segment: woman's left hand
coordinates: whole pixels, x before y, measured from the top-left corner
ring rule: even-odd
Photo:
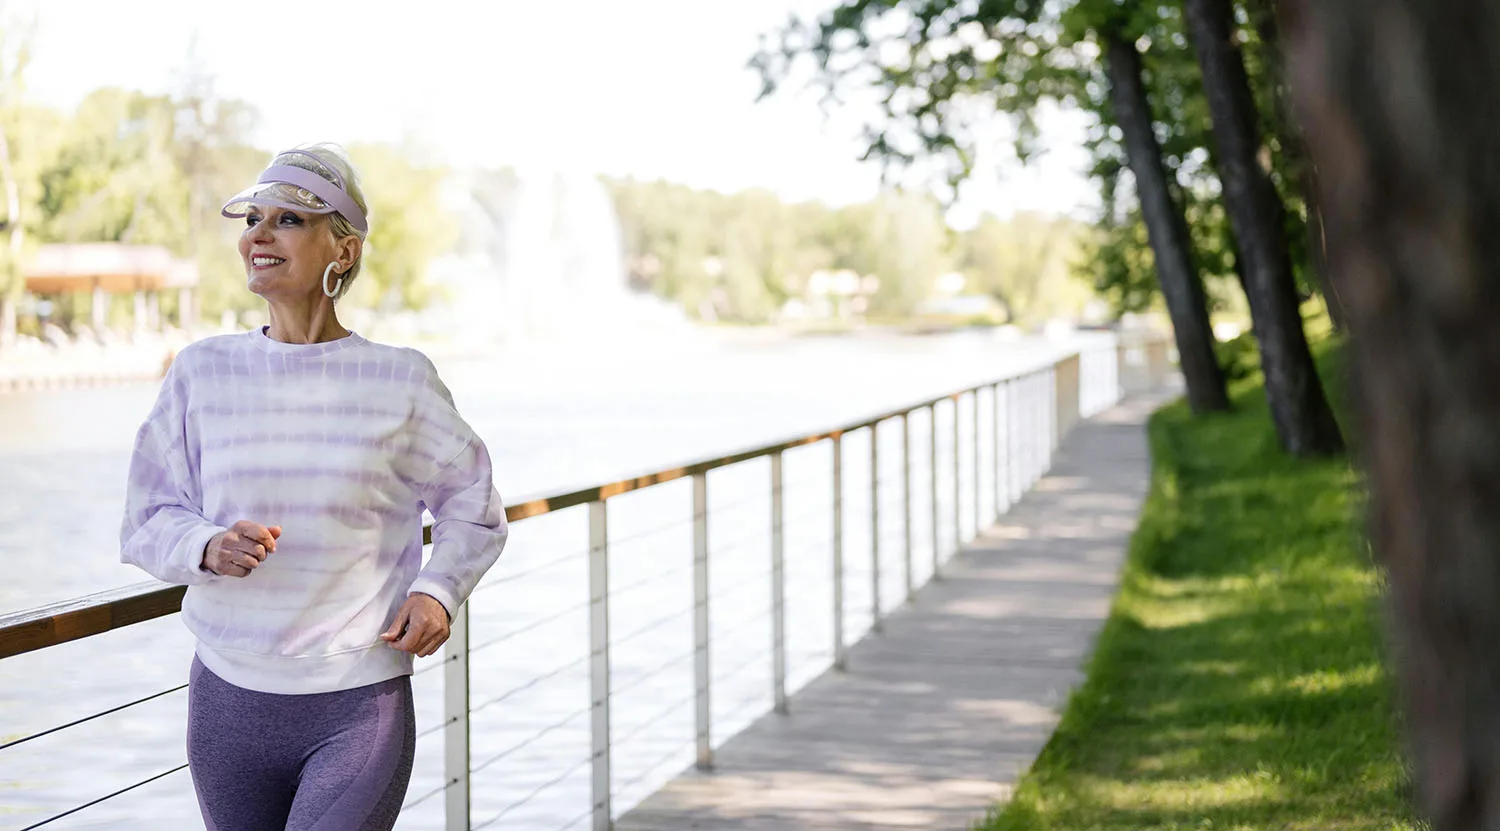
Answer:
[[[447,611],[439,601],[427,594],[415,593],[409,596],[398,612],[389,630],[380,635],[381,639],[391,644],[395,649],[425,657],[434,653],[449,637],[450,629]]]

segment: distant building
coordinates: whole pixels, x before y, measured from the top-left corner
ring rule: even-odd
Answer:
[[[194,316],[194,289],[199,283],[197,264],[173,256],[169,250],[161,246],[103,242],[41,245],[24,271],[25,291],[40,298],[70,293],[90,294],[91,323],[96,331],[104,328],[108,294],[134,294],[134,330],[139,331],[159,329],[161,325],[159,299],[162,292],[175,291],[179,293],[180,324],[185,328],[192,324]]]

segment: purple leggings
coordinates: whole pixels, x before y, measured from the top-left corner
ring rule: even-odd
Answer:
[[[414,714],[410,678],[405,676],[358,688],[323,694],[286,695],[257,692],[234,686],[213,674],[195,658],[190,675],[187,745],[190,770],[207,831],[389,831],[395,824],[411,774],[415,747]]]

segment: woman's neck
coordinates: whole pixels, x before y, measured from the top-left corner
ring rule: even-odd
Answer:
[[[267,337],[280,342],[298,344],[311,344],[338,340],[350,334],[338,321],[333,303],[327,297],[320,297],[314,304],[301,306],[273,303],[269,304],[270,322]]]

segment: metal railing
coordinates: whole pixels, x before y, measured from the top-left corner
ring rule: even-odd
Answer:
[[[561,828],[610,829],[617,814],[616,797],[692,749],[692,763],[706,771],[714,765],[715,683],[769,663],[769,691],[740,705],[751,714],[789,712],[788,570],[785,456],[796,449],[826,444],[831,451],[828,545],[831,555],[831,639],[827,663],[839,671],[848,668],[850,640],[847,601],[845,442],[860,433],[868,437],[869,630],[878,633],[892,608],[910,600],[921,582],[915,557],[914,508],[928,514],[931,564],[920,564],[931,579],[940,579],[945,558],[1011,508],[1047,469],[1059,443],[1076,423],[1117,403],[1123,393],[1159,386],[1170,369],[1169,344],[1158,337],[1088,346],[1042,366],[837,428],[650,474],[510,505],[506,515],[512,523],[587,505],[588,548],[508,574],[502,565],[477,592],[569,566],[586,567],[588,599],[472,644],[469,602],[458,610],[439,661],[419,667],[418,676],[442,667],[442,721],[419,734],[419,739],[442,733],[442,783],[408,799],[404,811],[442,797],[444,829],[490,828],[571,777],[587,775],[589,799]],[[729,671],[714,675],[714,601],[758,586],[750,581],[715,591],[712,579],[716,548],[710,539],[709,473],[756,460],[769,461],[768,563],[757,575],[768,579],[767,617],[749,617],[739,625],[769,623],[769,645],[738,657]],[[152,582],[0,617],[0,659],[97,635],[179,611],[184,588]],[[611,586],[610,499],[680,480],[691,481],[692,558],[689,564],[676,563],[619,586]],[[587,616],[587,652],[474,703],[470,661],[474,653],[582,614]],[[587,672],[587,703],[475,763],[471,737],[473,714],[549,683]],[[472,774],[587,723],[589,751],[560,774],[548,777],[499,810],[475,819]],[[611,602],[691,571],[692,604],[623,633],[611,631]],[[690,615],[692,649],[624,680],[612,673],[611,650]],[[646,737],[691,706],[693,735],[627,781],[617,781],[614,753],[627,743]],[[651,715],[616,733],[614,701],[626,691],[635,690],[692,661],[692,684]],[[0,744],[0,752],[185,689],[182,685]],[[183,764],[24,827],[36,829],[179,771]],[[928,424],[924,476],[914,477],[913,416]],[[879,439],[900,423],[900,458],[887,462]],[[898,600],[887,605],[885,579],[900,575]],[[612,542],[622,543],[670,531],[676,522]],[[942,427],[948,428],[951,459],[939,458]],[[882,477],[882,462],[899,470],[898,481]],[[942,546],[943,524],[951,520],[951,545]],[[948,516],[940,518],[941,496],[950,496]],[[883,532],[899,518],[899,538]],[[946,461],[952,478],[944,483],[939,470]],[[967,415],[969,447],[960,439]],[[981,428],[987,410],[989,431]]]

